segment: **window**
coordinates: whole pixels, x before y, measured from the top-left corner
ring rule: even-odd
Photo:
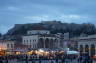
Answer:
[[[8,43],[7,45],[8,49],[10,46]]]
[[[11,48],[13,48],[13,44],[11,44]]]
[[[25,45],[25,40],[23,42]]]
[[[27,41],[28,43],[28,40]]]
[[[26,42],[27,46],[28,44],[28,39]]]
[[[37,48],[36,44],[35,43],[35,48]]]
[[[36,42],[36,39],[32,40],[35,42]]]
[[[34,49],[34,44],[33,47]]]
[[[31,38],[30,41],[31,43]]]

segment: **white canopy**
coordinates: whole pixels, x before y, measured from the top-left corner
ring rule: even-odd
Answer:
[[[79,54],[79,52],[77,51],[67,51],[67,54]]]

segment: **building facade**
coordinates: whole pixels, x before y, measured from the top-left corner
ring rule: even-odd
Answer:
[[[78,42],[78,50],[82,53],[83,52],[87,52],[90,56],[94,56],[96,53],[96,39],[95,39],[89,38],[91,39],[80,39]]]
[[[42,48],[56,48],[60,47],[60,37],[59,37],[55,34],[50,34],[50,31],[46,30],[30,30],[32,31],[28,31],[27,33],[28,34],[22,37],[22,42],[23,40],[22,44],[27,45],[29,46],[27,47],[33,49]]]
[[[44,35],[40,35],[39,38],[38,44],[38,48],[58,48],[60,44],[58,37],[54,36],[56,35],[48,34],[49,35],[46,34]]]
[[[6,40],[0,40],[0,50],[10,50],[14,49],[14,44],[15,42],[14,41]]]
[[[23,39],[23,45],[27,45],[29,49],[30,48],[37,48],[38,38],[39,38],[38,35],[27,35],[22,37]]]
[[[87,52],[90,56],[92,56],[96,55],[96,35],[89,35],[91,36],[83,37],[79,37],[74,39],[76,42],[77,40],[78,51],[81,53]]]

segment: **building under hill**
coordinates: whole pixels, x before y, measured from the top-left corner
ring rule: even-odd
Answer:
[[[23,36],[22,39],[23,42],[21,43],[28,46],[28,48],[34,49],[43,48],[59,48],[63,46],[61,46],[62,42],[63,38],[64,40],[64,36],[61,35],[63,34],[50,34],[50,31],[47,30],[43,28],[41,30],[41,27],[37,27],[38,29],[35,28],[35,29],[27,31],[27,35]],[[39,28],[40,28],[40,29],[39,30]]]
[[[90,36],[82,37],[78,37],[71,40],[73,40],[77,41],[78,51],[81,53],[85,53],[85,52],[89,54],[91,56],[92,56],[96,55],[96,35],[88,35]]]

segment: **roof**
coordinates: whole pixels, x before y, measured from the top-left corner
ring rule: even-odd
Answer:
[[[52,34],[32,34],[30,35],[23,35],[26,36],[36,36],[36,35],[40,37],[56,37],[56,35]]]
[[[80,40],[96,40],[96,38],[86,38],[84,39],[77,39]]]
[[[14,42],[16,41],[8,40],[0,40],[0,42],[5,42],[3,43],[8,42]]]
[[[43,35],[39,35],[39,37],[57,37],[53,34],[41,34]]]

